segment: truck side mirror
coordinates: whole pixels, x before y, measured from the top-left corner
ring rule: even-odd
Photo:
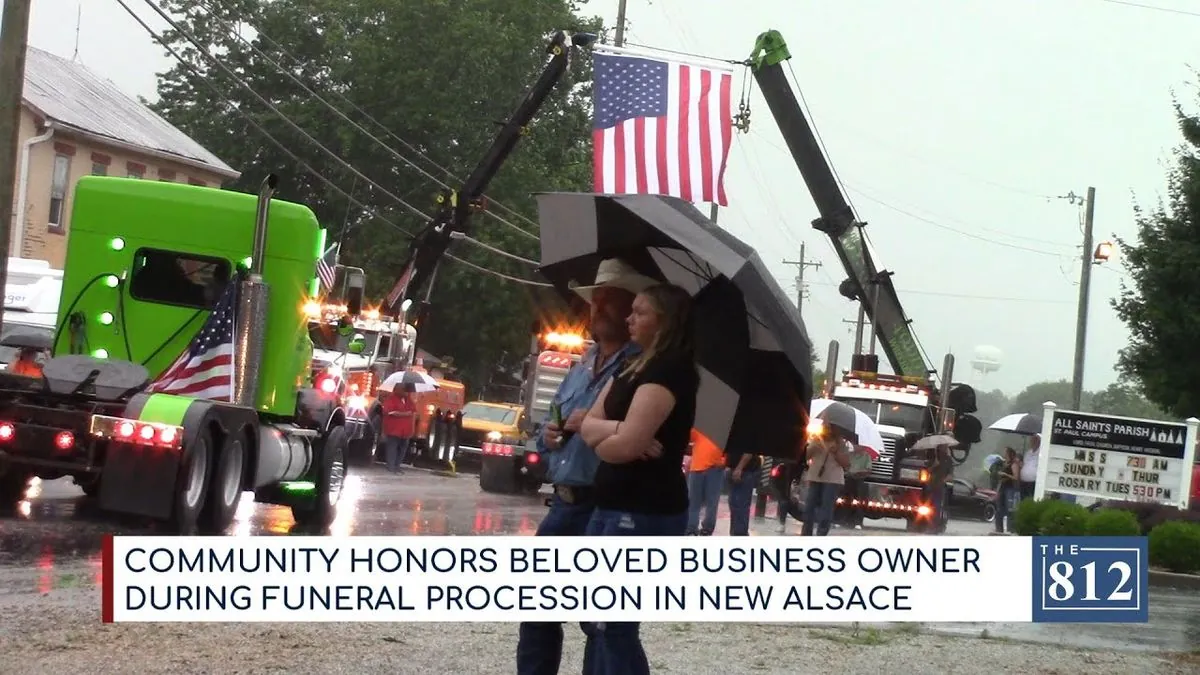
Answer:
[[[347,312],[352,316],[359,316],[362,310],[365,282],[365,275],[360,272],[352,272],[347,275],[346,294],[346,298]]]

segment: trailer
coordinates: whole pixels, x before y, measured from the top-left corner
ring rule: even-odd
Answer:
[[[99,511],[161,521],[175,534],[222,533],[232,522],[245,492],[253,492],[255,501],[289,507],[297,524],[321,532],[334,521],[342,493],[348,437],[344,410],[335,399],[311,386],[312,347],[302,306],[317,293],[316,263],[324,247],[325,233],[308,207],[273,199],[278,179],[272,174],[256,195],[174,183],[88,175],[76,184],[53,352],[39,379],[0,372],[0,506],[11,511],[22,498],[32,477],[50,480],[70,476],[93,498]]]

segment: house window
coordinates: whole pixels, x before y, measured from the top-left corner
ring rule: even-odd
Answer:
[[[128,177],[136,179],[143,179],[144,175],[142,171],[132,168],[128,169]]]
[[[101,163],[93,162],[92,167],[92,174],[98,176],[108,176],[108,169],[107,165]]]
[[[68,186],[71,158],[63,154],[56,154],[54,159],[48,219],[48,226],[51,231],[63,231],[65,223],[65,203]]]
[[[127,162],[127,174],[129,178],[142,179],[144,178],[146,171],[146,166],[140,163],[134,162]]]
[[[130,295],[137,300],[202,309],[213,309],[231,276],[231,264],[224,259],[155,249],[139,249],[134,256],[133,272],[130,281]]]

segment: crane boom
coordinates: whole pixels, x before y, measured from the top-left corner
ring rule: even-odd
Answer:
[[[771,30],[759,35],[749,62],[752,72],[821,216],[812,222],[814,228],[828,235],[848,275],[839,289],[844,296],[860,302],[871,322],[881,346],[896,375],[929,378],[935,371],[924,357],[891,280],[892,273],[878,268],[862,230],[865,224],[858,221],[784,72],[783,63],[792,57],[779,31]]]
[[[447,251],[455,232],[469,232],[469,219],[473,211],[484,208],[484,192],[526,132],[527,127],[568,69],[571,47],[584,47],[595,41],[596,35],[584,33],[569,35],[559,30],[551,39],[546,49],[550,57],[536,81],[508,120],[504,122],[494,141],[458,191],[445,191],[438,196],[438,212],[414,238],[400,278],[388,298],[387,306],[394,311],[404,300],[412,297],[426,284],[432,284],[435,270]]]

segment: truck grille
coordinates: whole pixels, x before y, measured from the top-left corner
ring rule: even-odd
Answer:
[[[895,452],[897,440],[895,437],[883,436],[884,446],[883,451],[881,452],[879,460],[872,464],[870,476],[872,478],[889,481],[894,480],[894,474]]]

